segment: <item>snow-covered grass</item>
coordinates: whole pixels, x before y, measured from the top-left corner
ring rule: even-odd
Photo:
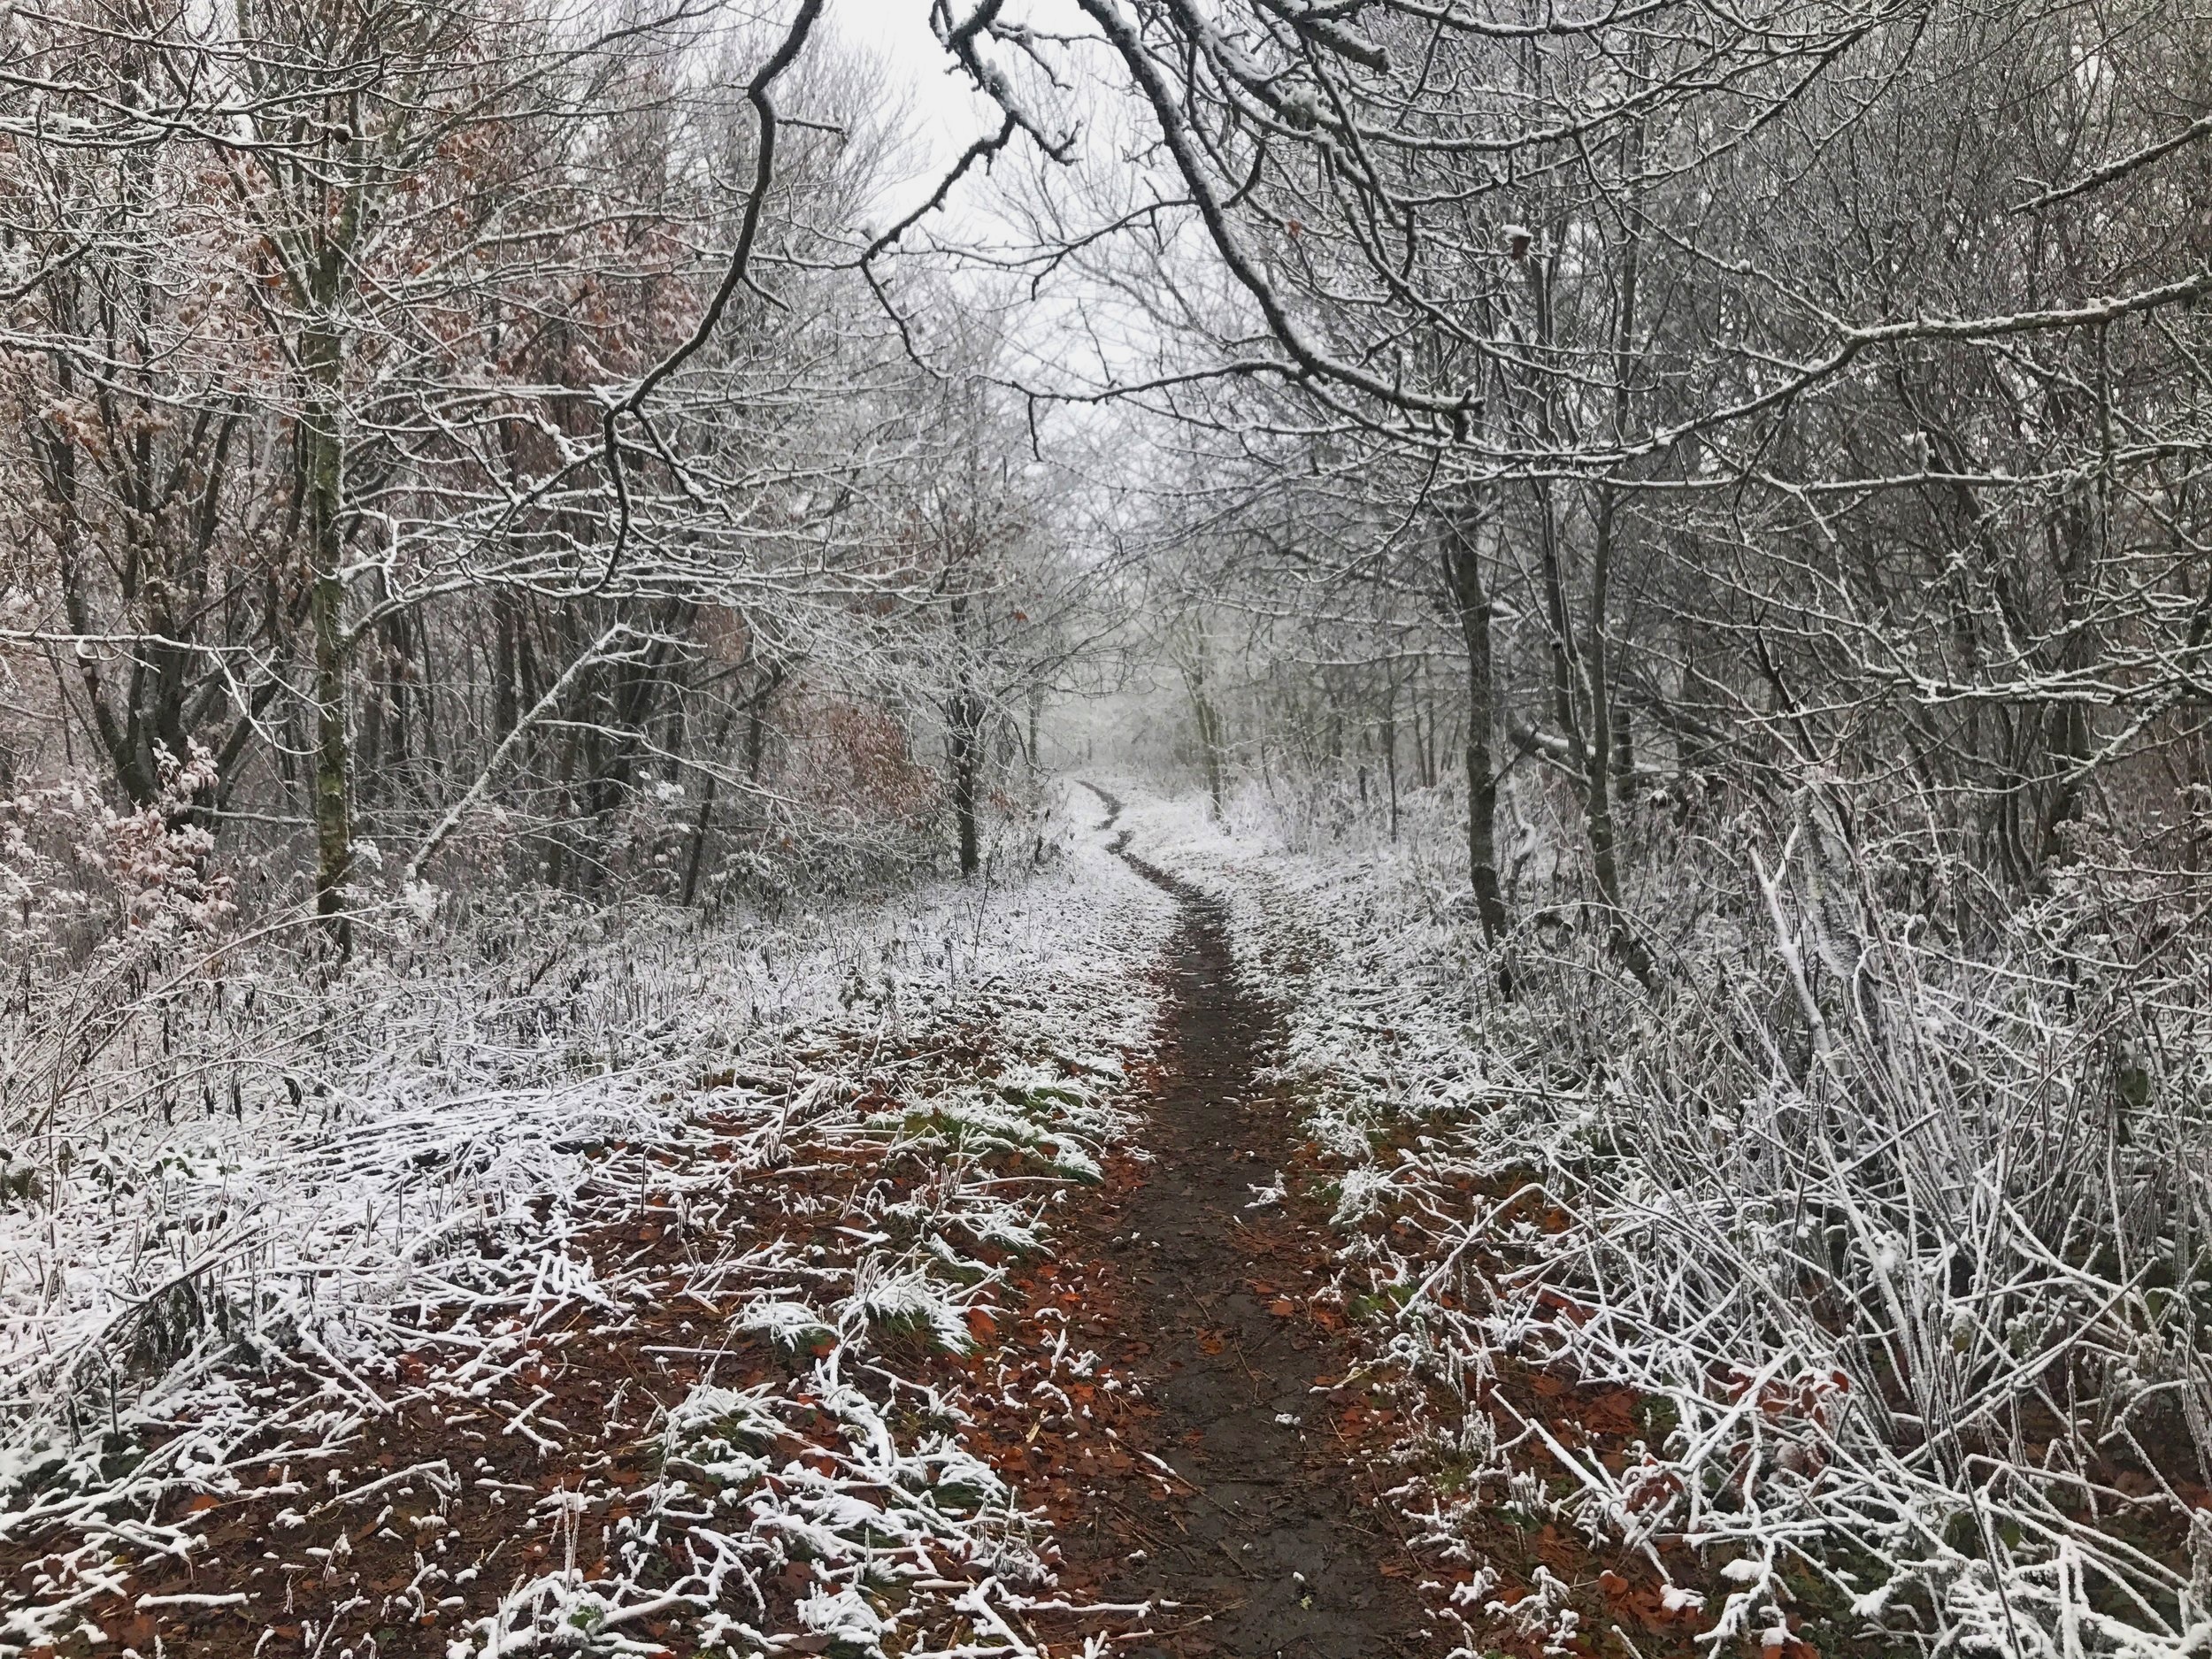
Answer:
[[[1483,943],[1472,918],[1450,803],[1417,796],[1394,846],[1371,811],[1240,796],[1224,829],[1191,801],[1146,802],[1131,787],[1133,850],[1228,900],[1241,967],[1285,1007],[1287,1072],[1311,1100],[1310,1132],[1330,1159],[1348,1294],[1376,1316],[1375,1348],[1408,1380],[1407,1452],[1429,1475],[1432,1542],[1449,1551],[1496,1505],[1668,1557],[1686,1542],[1724,1586],[1704,1612],[1705,1641],[1901,1640],[1934,1650],[2180,1656],[2212,1644],[2212,944],[2164,877],[2073,871],[2049,897],[1974,935],[1932,901],[1929,860],[1909,843],[1855,849],[1810,792],[1777,843],[1740,820],[1639,827],[1660,989],[1647,995],[1608,952],[1569,882],[1519,894],[1519,928],[1502,954]],[[1583,1382],[1636,1390],[1646,1432],[1623,1456],[1578,1450],[1488,1382],[1508,1355]],[[1509,1616],[1542,1623],[1540,1595]]]
[[[539,908],[450,931],[427,918],[340,974],[319,971],[268,941],[207,946],[193,937],[11,1006],[5,1210],[0,1210],[0,1546],[35,1541],[58,1564],[38,1603],[0,1620],[0,1655],[62,1630],[111,1586],[111,1556],[184,1557],[198,1546],[191,1518],[156,1519],[176,1492],[309,1495],[300,1471],[416,1402],[499,1402],[566,1328],[614,1330],[679,1287],[663,1267],[626,1269],[595,1241],[642,1207],[721,1244],[680,1273],[681,1293],[732,1306],[731,1327],[825,1350],[773,1389],[707,1383],[662,1425],[669,1472],[627,1542],[638,1560],[680,1532],[686,1568],[586,1584],[571,1561],[524,1578],[454,1651],[525,1652],[557,1627],[618,1650],[634,1620],[715,1609],[730,1575],[755,1576],[783,1532],[809,1539],[817,1563],[857,1549],[849,1583],[798,1608],[810,1629],[857,1631],[897,1611],[869,1587],[886,1577],[958,1586],[972,1628],[1000,1617],[986,1582],[1043,1578],[1019,1513],[944,1436],[958,1408],[938,1401],[918,1441],[891,1428],[884,1391],[856,1386],[862,1363],[903,1385],[871,1344],[901,1333],[956,1348],[996,1277],[978,1246],[1034,1248],[1056,1192],[1087,1178],[1125,1125],[1112,1103],[1125,1050],[1147,1041],[1153,1010],[1146,978],[1173,907],[1064,820],[1042,866],[773,922]],[[735,1179],[856,1158],[925,1161],[926,1176],[840,1213],[854,1248],[810,1260],[764,1219],[720,1216]],[[830,1416],[842,1471],[770,1456],[795,1402]],[[565,1440],[522,1410],[503,1432]],[[987,1083],[946,1061],[995,1055]]]

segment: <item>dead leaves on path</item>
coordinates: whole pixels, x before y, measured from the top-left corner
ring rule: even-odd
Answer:
[[[626,1308],[580,1301],[554,1320],[506,1333],[494,1363],[430,1328],[376,1380],[384,1405],[323,1449],[276,1449],[257,1485],[181,1494],[164,1519],[189,1519],[206,1542],[189,1560],[131,1558],[129,1586],[84,1602],[85,1634],[32,1653],[63,1659],[160,1643],[168,1659],[324,1650],[373,1640],[380,1659],[441,1658],[522,1581],[572,1570],[580,1596],[619,1581],[643,1586],[697,1569],[691,1543],[641,1532],[688,1489],[711,1508],[719,1493],[668,1465],[660,1425],[706,1380],[738,1394],[775,1386],[772,1463],[827,1483],[854,1479],[845,1418],[807,1395],[800,1373],[841,1340],[829,1333],[787,1346],[731,1328],[742,1300],[698,1276],[733,1230],[824,1274],[849,1270],[856,1248],[849,1224],[864,1193],[878,1210],[912,1197],[933,1167],[878,1147],[810,1148],[803,1164],[732,1173],[719,1214],[669,1194],[630,1194],[633,1213],[573,1242],[596,1263],[595,1280],[637,1287]],[[1047,1540],[1097,1527],[1101,1514],[1169,1486],[1156,1470],[1157,1417],[1132,1381],[1148,1358],[1101,1237],[1115,1192],[1144,1177],[1141,1164],[1110,1157],[1106,1182],[1057,1258],[971,1245],[999,1279],[989,1300],[963,1312],[967,1353],[945,1352],[921,1335],[879,1334],[873,1350],[900,1382],[877,1388],[879,1410],[939,1422],[1034,1515],[1041,1562],[1060,1578],[1050,1604],[1026,1616],[1040,1650],[1067,1652],[1075,1633],[1131,1628],[1128,1614],[1086,1611],[1093,1563],[1064,1559]],[[1471,1556],[1388,1559],[1380,1571],[1423,1594],[1443,1628],[1479,1628],[1485,1646],[1535,1659],[1548,1639],[1512,1617],[1532,1596],[1553,1597],[1583,1615],[1569,1651],[1617,1655],[1617,1624],[1647,1658],[1692,1652],[1698,1608],[1639,1560],[1622,1558],[1548,1521],[1532,1526],[1498,1515],[1471,1538]],[[1268,1313],[1336,1344],[1365,1328],[1337,1292],[1332,1240],[1310,1203],[1245,1226],[1255,1271],[1241,1286]],[[1316,1377],[1317,1422],[1367,1474],[1368,1496],[1424,1470],[1406,1461],[1409,1433],[1440,1408],[1408,1379],[1371,1364]],[[1632,1462],[1642,1402],[1624,1389],[1586,1388],[1504,1357],[1491,1388],[1544,1421],[1564,1445],[1623,1471]],[[762,1574],[753,1619],[787,1653],[827,1651],[833,1637],[799,1629],[798,1608],[837,1588],[824,1563],[791,1559]],[[941,1553],[891,1594],[932,1606],[944,1640],[956,1638],[986,1568]],[[705,1609],[682,1604],[634,1618],[625,1637],[675,1649],[695,1643]],[[956,1048],[929,1061],[985,1076],[995,1057]],[[1701,1568],[1677,1548],[1666,1559],[1679,1582],[1694,1582]],[[55,1565],[21,1557],[1,1564],[26,1582]],[[1202,1352],[1220,1353],[1228,1337],[1219,1327],[1197,1333]],[[880,1089],[856,1098],[861,1110],[897,1107]],[[306,1394],[328,1380],[300,1376],[281,1386]],[[852,1486],[856,1497],[893,1504],[892,1493]],[[785,1477],[772,1469],[757,1479],[772,1497]]]
[[[467,1325],[426,1318],[417,1341],[348,1380],[296,1365],[237,1384],[289,1407],[285,1421],[328,1417],[321,1442],[234,1448],[223,1482],[165,1500],[160,1519],[189,1523],[199,1543],[184,1555],[148,1555],[121,1531],[101,1549],[49,1558],[21,1546],[0,1557],[0,1584],[46,1600],[73,1596],[75,1628],[28,1651],[38,1659],[159,1649],[166,1659],[313,1652],[446,1659],[512,1629],[618,1632],[628,1651],[758,1650],[812,1653],[887,1617],[956,1647],[996,1629],[1014,1653],[1021,1604],[1050,1569],[1032,1548],[1082,1511],[1096,1482],[1133,1478],[1136,1464],[1111,1426],[1127,1409],[1118,1380],[1096,1371],[1075,1333],[1092,1301],[1081,1271],[956,1232],[949,1287],[985,1274],[953,1343],[890,1317],[780,1339],[741,1322],[771,1282],[851,1285],[908,1212],[943,1214],[949,1161],[849,1130],[934,1074],[972,1087],[1010,1064],[980,1035],[921,1051],[871,1050],[905,1086],[862,1087],[840,1104],[837,1130],[804,1138],[782,1167],[718,1169],[726,1141],[656,1160],[666,1184],[605,1194],[608,1222],[548,1247],[557,1290],[511,1318]],[[701,1398],[741,1408],[739,1427],[680,1425]],[[1059,1616],[1099,1624],[1055,1594]],[[987,1159],[959,1164],[988,1187]],[[834,1359],[835,1388],[811,1382]]]

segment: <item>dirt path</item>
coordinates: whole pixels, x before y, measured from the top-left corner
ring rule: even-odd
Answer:
[[[1133,867],[1178,898],[1183,913],[1164,967],[1170,999],[1148,1092],[1150,1174],[1094,1222],[1125,1285],[1125,1342],[1157,1411],[1156,1438],[1178,1484],[1126,1482],[1094,1539],[1128,1547],[1096,1566],[1103,1592],[1116,1601],[1157,1596],[1180,1604],[1139,1655],[1225,1655],[1240,1659],[1368,1659],[1414,1650],[1423,1631],[1402,1547],[1360,1490],[1357,1453],[1337,1440],[1330,1385],[1342,1377],[1349,1355],[1309,1317],[1305,1286],[1325,1248],[1313,1217],[1251,1204],[1287,1159],[1297,1133],[1294,1105],[1269,1090],[1258,1076],[1279,1033],[1273,1013],[1235,974],[1222,905],[1132,856]],[[1110,810],[1110,829],[1120,803],[1099,790]]]
[[[775,1555],[763,1541],[804,1493],[835,1486],[841,1514],[896,1497],[809,1379],[823,1348],[787,1352],[736,1319],[757,1287],[728,1263],[758,1250],[768,1278],[856,1273],[858,1194],[886,1215],[936,1177],[932,1160],[815,1144],[794,1164],[700,1171],[736,1142],[644,1158],[605,1194],[608,1223],[559,1245],[591,1259],[596,1294],[463,1330],[428,1321],[417,1344],[345,1385],[296,1363],[238,1383],[302,1422],[333,1421],[316,1446],[284,1432],[234,1449],[243,1477],[173,1486],[146,1517],[198,1534],[190,1554],[22,1539],[0,1548],[0,1653],[12,1602],[69,1610],[27,1659],[90,1659],[102,1651],[171,1659],[450,1659],[500,1630],[503,1654],[600,1637],[592,1651],[843,1653],[852,1645],[802,1627],[800,1601],[857,1581],[875,1545],[868,1521],[854,1553]],[[1294,1158],[1297,1108],[1260,1079],[1280,1034],[1274,1011],[1235,975],[1222,906],[1131,856],[1180,907],[1160,973],[1165,995],[1156,1050],[1131,1068],[1140,1146],[1108,1156],[1108,1179],[1055,1217],[1050,1252],[1002,1258],[1007,1277],[973,1353],[880,1340],[853,1360],[883,1419],[910,1439],[926,1426],[901,1403],[932,1386],[961,1412],[961,1440],[1046,1516],[1058,1541],[1061,1588],[1010,1607],[1040,1651],[1071,1655],[1099,1636],[1141,1659],[1379,1659],[1415,1651],[1424,1632],[1412,1562],[1371,1502],[1361,1448],[1339,1438],[1340,1413],[1358,1414],[1341,1315],[1309,1294],[1329,1273],[1331,1234],[1310,1201],[1252,1202]],[[667,1461],[666,1416],[705,1384],[757,1392],[780,1417],[773,1435],[749,1417],[744,1432],[780,1472],[718,1492],[703,1466]],[[855,1071],[849,1087],[864,1102],[904,1098],[928,1079],[972,1081],[1023,1059],[995,1030],[956,1026]],[[916,1596],[909,1624],[959,1642],[995,1571],[995,1545],[979,1530],[976,1558],[939,1544],[928,1584],[878,1593],[884,1604]],[[738,1511],[736,1548],[772,1557],[719,1601],[702,1592],[700,1545],[718,1507]],[[704,1640],[715,1605],[781,1633],[756,1643]],[[686,1180],[681,1197],[655,1191],[656,1171]]]

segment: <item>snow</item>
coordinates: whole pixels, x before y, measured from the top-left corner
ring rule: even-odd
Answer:
[[[769,1236],[699,1266],[692,1289],[744,1301],[735,1322],[803,1351],[819,1332],[840,1341],[786,1387],[738,1396],[708,1386],[664,1428],[702,1495],[740,1504],[685,1604],[710,1608],[726,1580],[797,1539],[857,1564],[852,1586],[810,1601],[807,1617],[866,1647],[883,1634],[853,1600],[887,1558],[867,1538],[910,1540],[899,1574],[934,1580],[964,1559],[1017,1586],[1047,1577],[1002,1485],[941,1432],[906,1445],[845,1371],[894,1327],[958,1351],[995,1279],[967,1252],[982,1240],[1033,1248],[1049,1231],[1050,1195],[1067,1179],[1090,1179],[1129,1121],[1112,1103],[1126,1054],[1148,1041],[1156,995],[1148,980],[1173,905],[1083,834],[1063,828],[1042,867],[782,919],[544,911],[467,933],[430,934],[322,984],[272,958],[191,964],[118,1016],[131,1023],[61,1094],[37,1148],[48,1201],[0,1212],[0,1384],[12,1403],[0,1442],[0,1539],[76,1537],[79,1567],[47,1604],[0,1617],[0,1655],[67,1628],[98,1586],[99,1539],[188,1555],[190,1528],[142,1519],[167,1491],[271,1492],[275,1467],[311,1468],[413,1394],[394,1356],[430,1339],[452,1363],[422,1386],[457,1401],[504,1399],[533,1343],[578,1309],[618,1325],[647,1290],[583,1241],[646,1200],[674,1226],[749,1169],[797,1172],[823,1156],[925,1156],[942,1167],[924,1207],[894,1217],[854,1210],[851,1266],[820,1266]],[[585,1584],[571,1564],[519,1584],[456,1651],[533,1652],[557,1627],[613,1634],[648,1613],[620,1586]],[[764,1454],[800,1396],[843,1424],[841,1468],[766,1470]],[[936,1041],[1013,1057],[992,1084],[950,1087],[895,1056]],[[1018,1173],[985,1171],[987,1148],[1025,1153]],[[934,1494],[978,1492],[980,1509],[943,1509]],[[511,1432],[536,1436],[526,1409]]]
[[[199,1548],[189,1523],[150,1519],[175,1492],[284,1498],[294,1524],[410,1479],[442,1491],[463,1478],[440,1458],[342,1489],[338,1457],[408,1400],[495,1409],[504,1434],[552,1448],[565,1432],[518,1379],[565,1320],[620,1332],[646,1299],[687,1296],[782,1351],[783,1374],[736,1383],[709,1371],[658,1422],[660,1477],[619,1527],[618,1573],[588,1579],[573,1556],[580,1491],[531,1495],[557,1548],[455,1638],[454,1658],[576,1645],[642,1652],[641,1622],[684,1610],[708,1647],[775,1648],[769,1607],[860,1654],[1029,1654],[1013,1616],[1053,1580],[1043,1524],[964,1441],[962,1401],[915,1378],[907,1355],[966,1353],[998,1307],[1002,1255],[1050,1248],[1056,1208],[1133,1142],[1123,1065],[1148,1041],[1174,902],[1105,850],[1083,814],[1040,867],[772,920],[544,910],[443,933],[418,916],[403,948],[320,981],[268,957],[170,964],[125,999],[21,1154],[38,1190],[0,1215],[0,1538],[63,1539],[50,1594],[0,1619],[0,1655],[70,1630],[142,1562]],[[2148,1501],[2093,1485],[2055,1436],[2033,1463],[1985,1436],[1970,1461],[1939,1455],[1936,1426],[1994,1425],[2055,1366],[2095,1363],[2122,1426],[2192,1363],[2183,1317],[2075,1248],[2108,1191],[2140,1251],[2189,1204],[2122,1141],[2100,1142],[2087,1186],[2036,1128],[2083,1098],[2111,1048],[2070,1023],[2067,992],[2020,968],[1882,940],[1878,980],[1828,877],[1785,857],[1761,872],[1767,910],[1705,916],[1672,945],[1694,964],[1657,1008],[1570,924],[1523,947],[1507,999],[1452,875],[1458,826],[1417,801],[1394,846],[1345,815],[1286,813],[1248,795],[1220,825],[1202,803],[1112,779],[1131,851],[1223,904],[1240,973],[1281,1010],[1276,1074],[1300,1101],[1315,1159],[1249,1188],[1255,1210],[1320,1195],[1338,1235],[1331,1304],[1359,1311],[1370,1370],[1401,1381],[1404,1508],[1431,1549],[1463,1561],[1481,1516],[1498,1508],[1633,1549],[1679,1536],[1718,1570],[1713,1594],[1665,1588],[1712,1646],[1773,1636],[1809,1572],[1862,1617],[1920,1617],[1956,1647],[2179,1658],[2212,1636],[2200,1587],[2083,1514]],[[1505,1359],[1650,1404],[1643,1439],[1609,1464],[1486,1383]],[[1479,1652],[1486,1618],[1561,1650],[1578,1616],[1551,1585],[1506,1607],[1482,1578],[1438,1611]],[[1828,975],[1886,999],[1878,1020],[1835,1022],[1802,1066],[1760,1012],[1813,996]],[[610,1223],[637,1220],[718,1240],[671,1286],[593,1245]],[[772,1172],[803,1228],[732,1224],[731,1192]],[[2185,1069],[2212,1047],[2177,1002],[2155,1034]],[[770,1583],[803,1559],[809,1587],[778,1604]],[[1798,1287],[1817,1271],[1835,1287],[1816,1315]],[[808,1174],[841,1174],[837,1196],[804,1197]],[[914,1179],[856,1184],[850,1171],[894,1168]],[[1092,1374],[1093,1356],[1056,1352],[1070,1378]],[[1913,1070],[1932,1040],[1957,1064]],[[434,1347],[427,1378],[396,1359]]]
[[[1500,1356],[1661,1403],[1668,1424],[1617,1474],[1490,1394],[1500,1432],[1421,1518],[1429,1547],[1459,1554],[1495,1503],[1632,1547],[1677,1534],[1725,1567],[1728,1594],[1704,1611],[1709,1645],[1771,1632],[1793,1601],[1781,1567],[1824,1578],[1863,1614],[1900,1609],[1962,1650],[2192,1654],[2212,1631],[2202,1578],[2142,1551],[2097,1517],[2155,1505],[2084,1477],[2093,1443],[2008,1430],[2047,1379],[2077,1365],[2121,1419],[2157,1390],[2188,1387],[2172,1357],[2191,1327],[2175,1302],[2158,1313],[2121,1274],[2095,1267],[2083,1240],[2128,1235],[2141,1262],[2182,1251],[2212,1171],[2173,1179],[2172,1145],[2204,1143],[2202,1114],[2177,1108],[2163,1152],[2066,1111],[2095,1094],[2110,1038],[2047,972],[2039,931],[2073,925],[2026,918],[1989,959],[1959,959],[1873,916],[1839,917],[1864,888],[1801,841],[1767,874],[1768,910],[1705,915],[1671,944],[1686,958],[1659,1008],[1596,945],[1597,929],[1522,937],[1515,995],[1501,996],[1461,872],[1464,831],[1448,799],[1413,799],[1398,843],[1342,799],[1240,795],[1221,824],[1197,797],[1159,798],[1125,780],[1131,850],[1226,905],[1240,972],[1282,1010],[1280,1073],[1302,1096],[1340,1234],[1338,1291],[1373,1312],[1363,1341],[1400,1378],[1407,1463],[1456,1451],[1462,1429],[1433,1400],[1457,1395],[1468,1424]],[[1880,1012],[1835,1023],[1810,1073],[1792,1070],[1764,1015],[1824,976]],[[2153,1043],[2201,1086],[2212,1030],[2177,979]],[[1751,887],[1746,873],[1698,868],[1711,848],[1655,850],[1674,895]],[[2170,1501],[2158,1511],[2212,1548],[2212,1511]],[[1512,1612],[1555,1646],[1566,1638],[1540,1594]],[[1934,1020],[1944,1033],[1940,1065],[1908,1038]],[[1877,1386],[1889,1364],[1909,1368],[1909,1388]],[[1812,1275],[1832,1286],[1816,1307],[1799,1288]],[[2144,1000],[2116,987],[2109,995],[2146,1018]],[[1563,1499],[1547,1488],[1565,1471],[1578,1489]]]

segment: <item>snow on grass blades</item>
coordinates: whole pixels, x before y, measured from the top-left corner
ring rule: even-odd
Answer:
[[[1002,1076],[987,1086],[972,1086],[871,1116],[865,1127],[886,1135],[894,1149],[918,1148],[937,1156],[956,1155],[994,1164],[1011,1173],[1025,1168],[1054,1177],[1094,1183],[1102,1177],[1096,1153],[1121,1125],[1113,1114],[1096,1109],[1079,1082],[1042,1078],[1031,1067],[1029,1078]]]
[[[426,1547],[420,1581],[381,1589],[349,1618],[423,1617],[457,1598],[471,1651],[624,1650],[672,1618],[722,1619],[728,1651],[767,1616],[741,1589],[755,1557],[739,1550],[703,1601],[702,1556],[659,1559],[634,1581],[602,1566],[598,1529],[626,1506],[631,1545],[685,1537],[673,1509],[732,1517],[726,1491],[816,1527],[842,1502],[881,1510],[855,1544],[915,1527],[942,1569],[884,1601],[866,1576],[774,1600],[783,1629],[860,1641],[875,1617],[918,1654],[921,1624],[985,1631],[1035,1567],[1020,1510],[947,1449],[960,1417],[903,1382],[926,1358],[966,1348],[1000,1279],[993,1261],[1042,1247],[1054,1199],[1125,1125],[1111,1103],[1125,1048],[1148,1038],[1153,995],[1143,979],[1171,908],[1118,863],[1084,850],[1033,875],[764,928],[701,933],[688,918],[543,917],[503,938],[432,941],[323,986],[233,956],[219,1000],[201,983],[145,1002],[135,1061],[127,1034],[68,1086],[41,1146],[42,1186],[0,1209],[0,1548],[45,1557],[34,1604],[0,1613],[0,1655],[66,1634],[93,1610],[110,1624],[234,1512],[271,1515],[265,1543],[288,1564],[317,1530],[428,1502],[426,1476],[396,1486],[374,1459],[379,1440],[442,1423],[552,1470],[633,1403],[564,1401],[554,1372],[588,1343],[688,1342],[702,1379],[683,1409],[635,1426],[671,1459],[645,1491],[507,1494],[542,1553],[462,1571]],[[896,1131],[940,1105],[949,1124],[986,1101],[1022,1125],[1018,1170],[990,1148]],[[219,1082],[213,1115],[161,1110],[176,1079],[236,1068],[240,1110]],[[442,1443],[422,1457],[469,1491],[511,1479]],[[773,1379],[743,1379],[722,1352],[783,1356]],[[786,1477],[795,1423],[813,1435],[804,1477]],[[589,1530],[581,1563],[566,1562],[561,1528]],[[443,1497],[411,1522],[439,1540]],[[308,1577],[351,1571],[325,1553]],[[541,1506],[589,1500],[582,1519]],[[756,1479],[739,1461],[779,1455]]]
[[[2177,1659],[2212,1642],[2206,1223],[2212,1211],[2212,1048],[2198,947],[2170,940],[2147,967],[2080,965],[2063,984],[2038,968],[2047,937],[2097,929],[2125,896],[2084,871],[1974,956],[1939,945],[1866,897],[1878,884],[1808,862],[1833,853],[1803,836],[1752,860],[1700,842],[1645,856],[1712,902],[1670,934],[1678,956],[1655,1005],[1562,903],[1514,936],[1510,998],[1466,908],[1457,824],[1441,804],[1412,810],[1399,845],[1304,832],[1249,798],[1219,828],[1193,803],[1133,804],[1133,849],[1227,903],[1240,971],[1285,1010],[1285,1079],[1306,1098],[1316,1159],[1305,1178],[1342,1231],[1339,1289],[1370,1332],[1431,1546],[1471,1570],[1451,1600],[1476,1650],[1490,1628],[1557,1643],[1595,1610],[1624,1620],[1643,1589],[1619,1578],[1578,1601],[1532,1576],[1501,1596],[1491,1568],[1499,1525],[1610,1540],[1656,1574],[1651,1625],[1724,1652],[1733,1641]]]
[[[887,1640],[907,1655],[937,1651],[917,1639],[912,1614],[933,1603],[997,1594],[1018,1605],[1020,1592],[1048,1582],[1050,1571],[1032,1549],[1036,1526],[997,1475],[937,1428],[905,1444],[876,1399],[844,1380],[834,1353],[798,1385],[699,1386],[669,1414],[661,1433],[664,1478],[643,1494],[643,1512],[618,1522],[613,1548],[622,1571],[588,1580],[570,1549],[561,1567],[514,1586],[492,1613],[471,1622],[448,1646],[452,1659],[533,1651],[665,1652],[660,1644],[633,1643],[624,1631],[681,1612],[697,1616],[689,1641],[703,1652],[810,1651],[804,1639],[826,1635],[828,1653],[879,1659]],[[799,1595],[779,1595],[775,1580],[797,1567],[807,1586]],[[979,1647],[962,1642],[960,1653],[1023,1653],[1022,1646]],[[795,1627],[780,1630],[772,1608]]]

